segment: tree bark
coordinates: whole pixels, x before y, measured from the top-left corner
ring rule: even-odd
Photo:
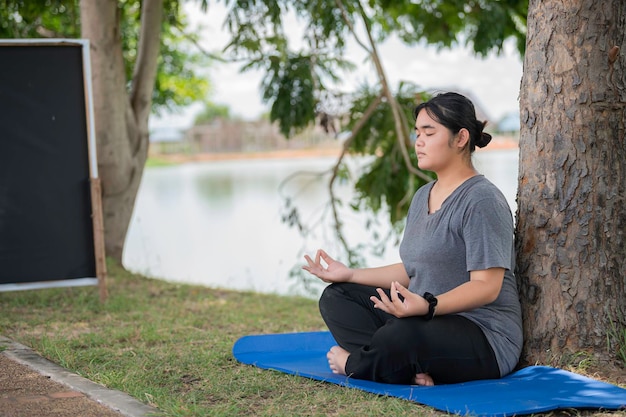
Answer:
[[[520,97],[521,132],[516,244],[518,256],[518,276],[523,307],[525,343],[523,362],[555,363],[572,353],[587,351],[614,358],[617,341],[611,336],[611,328],[623,332],[626,327],[626,204],[625,200],[626,170],[626,79],[626,7],[623,0],[531,0],[529,6],[527,43]]]
[[[106,254],[121,262],[125,240],[147,156],[148,144],[148,122],[156,73],[163,9],[163,0],[143,0],[142,5],[140,40],[131,93],[127,89],[127,80],[125,75],[118,4],[117,0],[80,0],[82,37],[90,40],[94,108],[99,174],[101,180]]]

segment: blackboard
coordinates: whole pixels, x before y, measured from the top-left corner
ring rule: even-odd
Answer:
[[[30,289],[51,286],[98,285],[97,247],[96,243],[98,229],[94,227],[94,213],[101,217],[101,210],[95,210],[92,195],[94,181],[98,187],[90,87],[89,55],[88,42],[83,40],[48,40],[8,41],[0,40],[0,290]]]

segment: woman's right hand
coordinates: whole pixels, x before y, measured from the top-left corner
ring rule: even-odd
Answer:
[[[304,256],[308,264],[301,267],[305,270],[321,279],[323,281],[328,283],[337,282],[346,282],[353,278],[353,270],[342,263],[331,258],[326,252],[320,249],[316,252],[315,261],[307,255]],[[326,268],[322,263],[322,260],[326,264]]]

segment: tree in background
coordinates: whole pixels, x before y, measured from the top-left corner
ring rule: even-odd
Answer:
[[[209,83],[194,72],[200,63],[206,64],[207,60],[192,50],[193,35],[184,33],[185,22],[177,0],[83,0],[7,1],[0,8],[0,37],[17,38],[89,38],[94,92],[93,98],[96,127],[98,167],[101,178],[106,250],[107,255],[121,261],[126,234],[131,217],[148,150],[148,120],[152,111],[158,113],[161,109],[174,110],[199,99],[205,99]]]
[[[623,0],[573,0],[566,2],[551,0],[532,0],[529,7],[528,34],[520,100],[521,114],[520,161],[517,220],[518,276],[521,282],[526,342],[524,351],[528,362],[548,363],[568,360],[567,355],[583,352],[595,353],[604,359],[617,357],[626,363],[626,137],[626,58],[626,11]]]
[[[226,120],[231,119],[230,110],[229,106],[217,104],[209,101],[204,102],[204,109],[197,114],[194,120],[194,125],[204,124],[209,123],[219,118]]]

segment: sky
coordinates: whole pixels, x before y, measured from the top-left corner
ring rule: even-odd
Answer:
[[[488,115],[490,124],[495,124],[505,115],[518,112],[518,100],[522,71],[522,61],[512,41],[505,43],[504,51],[498,56],[493,54],[485,58],[474,56],[468,48],[460,46],[451,49],[438,51],[436,47],[423,45],[409,47],[393,38],[378,47],[391,86],[396,86],[399,81],[410,81],[429,91],[440,91],[454,90],[467,93]],[[232,115],[248,120],[253,120],[269,110],[269,105],[262,103],[260,88],[261,72],[239,72],[240,64],[223,64],[215,62],[207,71],[213,87],[210,99],[215,103],[229,106]],[[226,13],[225,5],[212,3],[205,15],[193,1],[184,5],[192,28],[200,28],[202,47],[208,51],[220,52],[231,37],[222,26]],[[365,54],[354,42],[349,42],[346,57],[356,64],[359,69],[343,84],[345,89],[355,88],[362,80],[375,81],[375,74],[370,65],[364,62]],[[194,117],[203,107],[196,103],[180,113],[151,118],[151,127],[156,128],[166,127],[184,129],[192,125]],[[292,17],[288,22],[287,33],[294,34],[293,44],[297,47],[298,22]]]

